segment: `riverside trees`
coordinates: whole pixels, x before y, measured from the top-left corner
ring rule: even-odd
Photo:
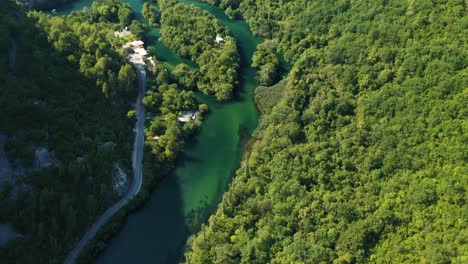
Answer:
[[[258,69],[257,74],[257,79],[260,84],[267,86],[272,85],[278,80],[279,74],[280,63],[277,57],[272,48],[267,47],[263,44],[258,44],[257,49],[253,55],[252,62],[252,67]]]
[[[149,181],[155,181],[161,178],[168,171],[172,168],[177,155],[181,150],[184,144],[185,139],[197,129],[200,125],[203,117],[198,113],[194,121],[183,123],[178,121],[177,117],[188,111],[194,111],[200,108],[196,101],[194,92],[182,85],[178,85],[170,77],[164,66],[157,60],[156,64],[148,82],[148,89],[146,95],[142,101],[146,109],[150,113],[149,126],[145,131],[147,151],[149,155],[145,155],[145,162],[147,171],[146,175],[154,175]]]
[[[226,101],[232,98],[232,94],[238,83],[239,56],[235,39],[229,36],[228,30],[222,25],[209,13],[194,6],[182,4],[172,0],[159,1],[162,13],[161,26],[162,41],[168,46],[173,49],[183,57],[190,58],[197,63],[200,67],[199,71],[200,75],[196,83],[199,90],[207,94],[214,94],[219,101]],[[224,44],[216,43],[216,36],[221,36],[225,39]]]
[[[119,11],[129,6],[115,0],[94,1],[92,8],[60,17],[56,17],[37,12],[29,12],[29,19],[10,2],[0,3],[0,35],[0,63],[0,132],[8,134],[7,150],[10,162],[28,167],[34,163],[35,146],[45,146],[56,154],[57,162],[46,169],[24,173],[16,177],[18,184],[7,184],[0,194],[0,223],[11,223],[24,237],[10,243],[4,248],[0,248],[0,263],[60,263],[75,242],[103,211],[119,197],[113,192],[113,173],[116,161],[129,175],[135,111],[129,110],[137,89],[135,70],[126,61],[118,39],[114,39],[113,32],[122,28],[122,23],[129,23]],[[148,118],[149,127],[146,131],[145,187],[153,183],[171,169],[187,135],[195,131],[201,121],[200,115],[193,122],[182,123],[177,120],[177,116],[186,111],[199,109],[193,93],[182,85],[177,86],[162,65],[156,60],[155,74],[147,73],[150,79],[148,92],[142,103],[154,115]],[[8,66],[10,49],[13,38],[18,45],[17,64],[12,70]],[[131,25],[142,26],[132,20]],[[185,76],[183,67],[178,72]]]
[[[143,17],[147,20],[149,25],[153,27],[157,27],[159,24],[159,13],[157,9],[153,4],[146,2],[145,2],[143,6],[142,13]]]

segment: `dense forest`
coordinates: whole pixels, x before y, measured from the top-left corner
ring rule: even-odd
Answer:
[[[188,240],[185,263],[466,263],[468,259],[467,191],[468,175],[467,131],[468,43],[468,19],[466,2],[462,0],[431,1],[383,0],[378,1],[350,0],[333,1],[207,0],[226,9],[226,13],[246,19],[254,33],[275,42],[278,50],[293,66],[284,82],[269,89],[264,87],[255,93],[264,115],[255,137],[256,141],[243,163],[217,211],[197,235]]]
[[[184,261],[190,263],[468,263],[468,209],[466,205],[468,182],[468,97],[468,8],[463,0],[326,1],[280,0],[203,0],[225,9],[228,17],[245,19],[254,34],[265,39],[251,59],[261,86],[255,90],[255,102],[263,115],[251,146],[216,212],[195,236],[188,238]],[[11,1],[0,1],[0,132],[6,138],[5,150],[16,174],[13,181],[0,182],[0,224],[9,223],[21,235],[0,249],[0,263],[60,263],[74,243],[103,210],[117,199],[119,194],[112,189],[116,163],[129,174],[135,112],[132,107],[136,93],[136,75],[131,65],[126,62],[127,51],[119,47],[130,38],[116,38],[113,32],[129,25],[133,38],[144,38],[146,28],[135,19],[130,5],[114,0],[96,0],[90,8],[61,17],[35,12],[24,13]],[[170,72],[157,60],[148,75],[147,93],[142,102],[147,110],[144,161],[145,187],[152,185],[172,169],[186,137],[197,131],[207,106],[198,104],[193,90],[198,89],[223,101],[231,99],[238,80],[239,57],[236,42],[225,27],[206,11],[174,0],[158,0],[157,5],[145,3],[142,13],[152,27],[161,25],[162,42],[183,56],[197,62],[199,69],[181,63]],[[98,238],[81,261],[87,262],[106,245]],[[51,165],[38,169],[38,150],[50,152]],[[293,67],[281,81],[280,54]],[[180,122],[179,116],[198,111],[190,122]],[[224,44],[215,43],[216,36],[224,37]],[[113,224],[106,235],[116,230]],[[147,187],[139,198],[149,193]]]
[[[129,83],[135,83],[136,76],[129,64],[124,63],[124,56],[126,51],[120,48],[117,41],[114,43],[108,40],[113,36],[114,31],[128,25],[132,31],[133,12],[128,4],[124,4],[117,1],[100,1],[96,1],[89,10],[82,12],[76,12],[64,17],[54,16],[52,17],[40,12],[34,12],[30,13],[30,17],[35,18],[39,28],[47,33],[49,41],[57,51],[65,55],[70,62],[79,64],[81,73],[88,78],[96,80],[96,84],[106,96],[126,96],[137,93],[134,85],[129,85]]]
[[[239,56],[235,39],[231,36],[227,29],[208,12],[194,6],[180,3],[174,0],[160,0],[158,2],[161,9],[161,28],[162,42],[182,56],[191,59],[199,65],[198,73],[198,77],[192,81],[197,85],[199,90],[207,94],[214,94],[219,101],[226,101],[231,99],[238,82]],[[217,36],[221,37],[224,41],[220,44],[215,41]]]
[[[107,37],[120,22],[117,18],[124,19],[129,17],[116,14],[129,7],[113,1],[97,1],[87,13],[76,13],[66,17],[54,17],[36,12],[26,14],[10,1],[1,1],[0,6],[0,103],[2,110],[0,114],[0,131],[7,136],[6,152],[16,174],[14,181],[3,184],[0,202],[0,223],[10,223],[23,237],[12,241],[5,247],[0,249],[0,263],[60,263],[73,243],[106,207],[119,197],[112,187],[114,170],[117,163],[124,171],[130,172],[130,156],[133,136],[131,130],[132,124],[125,116],[136,93],[135,73],[130,65],[125,64],[117,49],[110,45]],[[50,152],[50,165],[41,166],[38,157],[39,150]],[[114,10],[110,14],[104,10]]]

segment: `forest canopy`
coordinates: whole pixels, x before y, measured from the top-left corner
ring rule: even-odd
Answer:
[[[256,142],[216,212],[198,234],[189,240],[185,263],[465,263],[468,259],[467,189],[468,175],[468,120],[467,116],[468,58],[468,18],[466,4],[461,0],[438,1],[373,1],[355,0],[327,1],[207,0],[212,3],[235,12],[248,21],[253,33],[276,42],[278,50],[293,66],[286,79],[285,92],[276,87],[270,92],[264,87],[255,95],[271,97],[259,101],[265,113],[255,138]],[[282,94],[282,100],[274,101],[273,94]]]

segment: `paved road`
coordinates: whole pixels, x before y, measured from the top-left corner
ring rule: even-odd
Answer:
[[[134,178],[128,192],[115,204],[111,207],[90,227],[86,233],[70,252],[64,262],[66,264],[70,264],[74,263],[76,259],[88,242],[92,240],[100,228],[116,213],[123,207],[134,197],[139,193],[141,188],[143,179],[142,164],[144,141],[144,130],[145,112],[143,107],[141,101],[145,94],[146,74],[144,66],[139,64],[134,65],[137,73],[139,89],[138,95],[136,103],[137,119],[135,127],[136,132],[134,146],[132,156],[132,165],[134,173]]]

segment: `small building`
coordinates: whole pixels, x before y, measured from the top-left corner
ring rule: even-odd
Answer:
[[[147,57],[148,53],[144,47],[144,42],[140,40],[136,40],[128,43],[127,43],[121,47],[127,49],[130,49],[130,53],[129,58],[130,62],[137,64],[146,65],[144,61],[146,55]]]
[[[137,41],[132,41],[131,44],[132,47],[139,47],[139,46],[143,47],[144,43],[144,42],[140,40],[135,40]]]
[[[156,65],[152,57],[151,56],[147,58],[151,65],[151,66],[156,67]]]
[[[199,112],[193,111],[187,111],[182,115],[177,117],[177,120],[180,122],[184,122],[184,123],[193,121],[195,120],[198,113]]]
[[[117,37],[121,38],[122,37],[133,34],[131,32],[131,30],[130,32],[126,26],[124,29],[117,31],[114,32],[114,36]]]
[[[142,56],[146,56],[148,54],[146,50],[144,48],[140,47],[136,48],[132,48],[136,55],[137,54]]]
[[[216,38],[216,43],[220,45],[224,45],[225,43],[225,41],[221,36],[217,35]]]

